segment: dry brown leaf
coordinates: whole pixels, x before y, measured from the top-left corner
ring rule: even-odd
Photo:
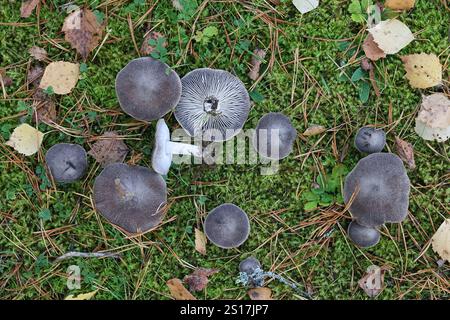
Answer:
[[[37,89],[33,95],[33,106],[32,104],[34,110],[33,115],[33,121],[36,123],[42,122],[48,124],[56,122],[57,116],[56,103],[52,97],[44,93],[42,89]]]
[[[196,299],[184,286],[181,280],[176,278],[175,278],[168,280],[166,283],[169,288],[170,292],[172,296],[175,300],[196,300]]]
[[[389,8],[395,10],[408,10],[413,8],[415,4],[415,0],[386,0],[385,4],[384,2],[384,7]]]
[[[383,51],[387,54],[395,54],[408,45],[408,44],[415,39],[411,31],[405,24],[400,21],[396,19],[391,19],[380,22],[372,28],[368,29],[369,33],[373,36],[374,41],[382,51]]]
[[[312,125],[308,127],[303,134],[305,136],[312,136],[317,135],[326,131],[326,129],[324,126],[318,125]]]
[[[128,153],[129,150],[126,144],[120,139],[116,132],[106,132],[101,136],[100,136],[98,141],[93,144],[90,151],[88,153],[99,163],[104,167],[110,164],[114,163],[123,162]]]
[[[37,46],[34,46],[30,48],[29,53],[33,58],[39,61],[42,61],[46,59],[47,57],[47,51],[44,49]]]
[[[414,54],[401,57],[402,62],[403,61],[406,72],[406,77],[409,81],[411,86],[415,88],[420,88],[422,89],[432,87],[441,84],[442,80],[442,66],[440,62],[438,57],[434,54],[429,54],[422,53],[418,54]]]
[[[370,60],[375,61],[379,60],[381,58],[386,58],[386,54],[383,50],[382,51],[374,40],[373,36],[369,33],[368,35],[364,41],[362,47],[365,54]]]
[[[86,8],[82,8],[74,11],[70,15],[66,17],[62,30],[65,34],[65,40],[70,43],[73,48],[76,49],[83,59],[86,60],[89,54],[99,43],[101,39],[104,25],[100,24],[92,11]]]
[[[10,77],[6,75],[6,71],[4,69],[0,69],[0,88],[3,85],[5,87],[11,86],[13,83],[13,81]]]
[[[5,144],[13,148],[20,153],[29,156],[35,154],[40,149],[43,139],[44,134],[38,130],[28,124],[24,123],[15,128],[9,139]]]
[[[395,139],[397,154],[408,166],[411,170],[414,170],[416,166],[415,167],[414,150],[412,144],[404,140],[403,140],[396,136]]]
[[[251,65],[251,69],[248,74],[249,78],[255,81],[259,78],[260,74],[259,73],[261,64],[265,57],[266,53],[266,51],[258,48],[253,51],[253,53],[250,64]]]
[[[207,285],[209,281],[208,277],[218,272],[218,269],[213,269],[199,268],[189,275],[184,277],[183,282],[189,286],[189,290],[192,292],[199,291],[203,290]]]
[[[384,280],[385,272],[390,269],[385,266],[380,267],[372,265],[368,268],[367,272],[358,282],[358,284],[364,291],[369,297],[375,297],[384,290]]]
[[[272,296],[271,298],[272,292],[270,288],[263,287],[259,287],[257,288],[253,288],[249,290],[248,289],[248,294],[251,300],[273,300]]]
[[[43,75],[45,70],[42,66],[38,65],[34,65],[36,66],[31,67],[28,72],[27,75],[27,81],[28,85],[30,84],[34,87],[38,87],[41,79]]]
[[[195,229],[195,250],[204,255],[206,255],[206,249],[207,239],[204,233],[200,230],[196,228]]]
[[[40,82],[39,88],[43,89],[47,89],[49,87],[53,88],[54,93],[59,94],[65,94],[70,93],[77,83],[79,78],[79,65],[77,64],[66,62],[60,61],[49,63],[49,65],[46,68],[43,76]]]
[[[144,38],[142,45],[140,49],[140,53],[143,55],[150,55],[153,51],[156,48],[152,46],[151,46],[149,42],[152,39],[156,41],[160,38],[164,37],[164,35],[158,32],[156,32],[150,31],[152,32],[148,32],[146,36]],[[163,47],[167,47],[168,44],[166,40],[165,42],[164,40]]]
[[[30,16],[32,12],[36,7],[38,4],[40,0],[27,0],[22,2],[21,9],[20,8],[21,16],[22,18],[26,18]]]
[[[432,247],[433,251],[437,253],[444,260],[450,263],[450,219],[446,219],[441,225],[433,236],[432,239]]]

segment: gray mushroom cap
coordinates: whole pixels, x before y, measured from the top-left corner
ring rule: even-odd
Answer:
[[[293,144],[297,136],[297,132],[291,123],[288,117],[281,113],[273,113],[273,112],[265,115],[259,120],[253,138],[253,146],[260,155],[267,158],[278,160],[287,157],[292,152]]]
[[[115,225],[130,233],[140,233],[145,232],[155,227],[161,222],[164,212],[167,194],[166,183],[160,175],[145,167],[139,166],[132,166],[122,163],[116,163],[106,166],[95,180],[93,192],[95,206],[102,216]]]
[[[87,168],[87,154],[85,150],[82,146],[76,144],[62,143],[58,143],[51,147],[47,152],[45,156],[47,166],[56,182],[66,183],[73,182],[79,179],[84,175]]]
[[[219,247],[227,249],[237,247],[244,243],[247,239],[250,231],[250,226],[248,216],[242,209],[235,205],[230,203],[226,203],[219,206],[212,210],[207,216],[204,223],[204,230],[206,235],[210,241]]]
[[[354,143],[356,148],[361,152],[368,153],[368,154],[380,152],[382,151],[386,143],[386,135],[384,131],[380,129],[378,129],[371,127],[361,127],[358,131],[355,137]]]
[[[261,263],[255,257],[251,256],[241,261],[239,265],[239,271],[247,274],[250,276],[254,273],[257,268],[261,269]]]
[[[410,182],[402,161],[397,155],[390,153],[373,153],[361,159],[352,171],[347,175],[344,185],[344,200],[347,205],[354,194],[355,195],[349,209],[352,215],[360,225],[368,227],[376,227],[388,222],[402,222],[407,215],[409,199],[410,186]]]
[[[161,118],[178,104],[181,93],[181,82],[179,76],[175,71],[171,70],[169,66],[162,62],[149,57],[144,57],[132,60],[117,74],[115,86],[117,96],[121,107],[125,113],[138,120],[149,121]]]
[[[361,225],[355,221],[352,221],[348,227],[348,235],[353,242],[360,247],[366,248],[369,247],[374,246],[379,242],[380,238],[380,232],[375,228],[370,227],[366,227]]]
[[[182,91],[180,100],[174,111],[175,116],[177,120],[187,133],[191,136],[201,137],[207,141],[223,141],[228,140],[238,133],[242,128],[247,119],[250,108],[250,100],[249,95],[243,83],[236,77],[227,71],[207,68],[201,68],[192,71],[187,74],[181,79],[182,85]]]

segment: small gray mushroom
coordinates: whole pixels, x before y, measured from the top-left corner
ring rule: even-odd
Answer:
[[[380,129],[378,129],[371,127],[361,127],[358,131],[355,137],[354,143],[356,148],[361,152],[370,154],[380,152],[382,151],[386,143],[386,135],[384,131]]]
[[[106,166],[95,180],[93,190],[95,207],[101,215],[111,223],[132,234],[141,233],[145,232],[157,226],[161,221],[164,214],[164,209],[167,197],[167,190],[165,181],[160,175],[150,169],[140,166],[133,166],[122,163],[116,163]]]
[[[67,183],[73,182],[79,179],[84,175],[87,168],[87,154],[85,150],[82,146],[76,144],[62,143],[58,143],[51,147],[47,152],[45,156],[47,166],[56,182]]]
[[[374,246],[379,242],[380,238],[380,232],[375,228],[370,227],[366,227],[361,225],[355,221],[352,221],[348,227],[348,235],[353,242],[360,247],[366,248],[369,247]]]
[[[250,276],[254,273],[257,268],[261,269],[261,263],[255,257],[251,256],[241,261],[239,265],[239,271],[242,272],[243,272]]]
[[[219,206],[212,210],[207,216],[204,223],[204,231],[209,240],[217,246],[226,249],[239,247],[241,245],[247,240],[250,230],[250,226],[248,216],[242,209],[235,205],[230,203],[226,203]]]
[[[117,74],[115,86],[116,92],[120,105],[124,112],[136,119],[144,121],[149,121],[158,119],[162,117],[177,105],[181,94],[181,82],[177,73],[164,63],[158,60],[148,57],[142,57],[131,61]]]
[[[281,113],[275,113],[271,112],[263,116],[258,122],[252,141],[254,149],[262,156],[266,158],[277,160],[285,158],[292,152],[293,144],[297,136],[297,132],[291,123],[288,117]]]

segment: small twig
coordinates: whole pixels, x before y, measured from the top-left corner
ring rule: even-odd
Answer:
[[[122,255],[120,253],[108,252],[95,252],[91,253],[87,252],[75,252],[71,251],[73,252],[68,252],[59,257],[54,260],[54,263],[57,263],[63,260],[68,259],[73,257],[92,258],[107,258],[105,257],[114,258],[118,258]]]

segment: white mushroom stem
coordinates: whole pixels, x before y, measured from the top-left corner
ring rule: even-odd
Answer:
[[[202,150],[200,146],[188,144],[170,141],[168,141],[167,145],[168,149],[172,154],[192,155],[198,157],[202,157]]]

